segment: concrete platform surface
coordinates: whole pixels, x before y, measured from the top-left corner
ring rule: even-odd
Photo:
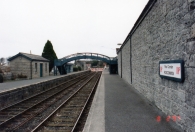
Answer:
[[[0,83],[0,93],[14,89],[19,88],[24,86],[33,84],[45,81],[50,80],[61,77],[66,76],[73,74],[80,73],[78,72],[72,72],[74,73],[69,73],[65,75],[50,76],[38,78],[28,80],[24,80],[10,81],[2,83]],[[82,71],[80,72],[84,72],[86,71]]]
[[[102,75],[95,95],[88,117],[84,128],[84,132],[182,132],[182,130],[177,126],[175,122],[171,121],[167,122],[166,117],[159,109],[151,104],[146,98],[142,96],[130,85],[124,81],[117,75],[110,75],[108,72],[104,71]],[[161,117],[161,121],[158,122],[157,120],[159,115]]]

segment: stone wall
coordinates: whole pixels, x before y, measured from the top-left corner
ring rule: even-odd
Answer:
[[[10,61],[10,68],[12,73],[16,75],[21,74],[25,75],[28,77],[26,78],[31,78],[30,69],[31,69],[30,66],[30,61],[27,59],[21,56],[18,57],[14,59],[15,60]]]
[[[160,109],[168,116],[176,115],[181,117],[181,120],[177,120],[176,122],[183,130],[190,131],[195,131],[195,63],[195,0],[157,0],[157,1],[141,23],[129,39],[131,39],[132,69],[132,86],[136,89]],[[176,59],[181,59],[185,61],[185,80],[183,83],[175,82],[170,80],[159,78],[159,61],[166,60],[174,60]],[[122,56],[130,56],[130,52],[128,52],[129,47],[130,43],[126,42],[123,45],[120,52],[118,54],[118,62],[119,71],[121,70],[120,63],[120,56],[121,52],[126,54]],[[124,63],[129,61],[129,57],[123,57],[122,73],[124,74],[128,72],[130,65]],[[129,78],[125,75],[121,76],[127,81]]]
[[[40,66],[41,62],[43,65],[43,70],[42,68],[43,75],[42,73],[43,77],[45,76],[49,76],[49,62],[48,62],[32,61],[32,72],[31,69],[31,61],[21,56],[18,57],[13,60],[9,62],[11,63],[10,64],[11,72],[16,75],[21,74],[26,75],[28,79],[31,79],[31,71],[32,73],[32,78],[39,78],[40,76]],[[37,63],[37,70],[35,70],[35,63]],[[46,62],[47,64],[47,69],[46,66]]]
[[[40,76],[40,64],[44,65],[43,66],[42,72],[43,74],[43,78],[45,76],[49,76],[49,62],[43,62],[37,61],[33,61],[32,64],[32,78],[39,78]],[[35,68],[35,63],[37,63],[37,71]],[[47,65],[47,69],[46,67]]]
[[[124,44],[124,47],[122,53],[122,68],[125,70],[122,70],[122,78],[127,82],[130,84],[131,84],[130,68],[130,39],[125,46]]]
[[[117,56],[118,62],[118,73],[120,77],[122,77],[121,70],[121,60],[122,62],[121,58],[121,54],[123,52],[120,52],[120,54],[119,52]]]
[[[44,81],[33,84],[29,84],[28,86],[18,87],[20,88],[15,88],[15,89],[0,93],[0,109],[2,109],[10,105],[25,99],[30,97],[41,92],[42,91],[44,91],[56,86],[57,85],[74,78],[78,76],[83,75],[91,71],[83,71],[85,72],[80,72],[68,75],[61,76],[54,79]]]

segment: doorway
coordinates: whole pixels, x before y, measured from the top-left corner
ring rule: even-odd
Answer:
[[[43,77],[43,65],[44,64],[40,63],[40,77]]]

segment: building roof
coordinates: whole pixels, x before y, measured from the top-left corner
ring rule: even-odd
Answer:
[[[31,61],[40,61],[49,62],[49,60],[41,56],[32,54],[25,53],[19,52],[19,53],[12,57],[7,60],[10,61],[11,61],[19,56],[22,56],[27,59]]]

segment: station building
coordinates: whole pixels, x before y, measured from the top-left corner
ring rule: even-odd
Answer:
[[[49,76],[49,60],[48,60],[41,56],[32,54],[25,53],[21,53],[21,52],[8,59],[9,62],[10,60],[10,68],[12,73],[17,76],[23,74],[21,75],[27,76],[27,79],[37,78],[42,77]]]

